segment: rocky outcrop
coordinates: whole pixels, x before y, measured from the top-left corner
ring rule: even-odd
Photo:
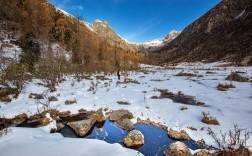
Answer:
[[[187,134],[185,130],[182,130],[179,132],[175,130],[173,130],[172,128],[168,130],[168,136],[173,139],[178,140],[191,140],[190,136]]]
[[[139,147],[143,145],[144,145],[144,136],[140,131],[136,130],[131,130],[133,131],[130,131],[126,138],[125,138],[123,142],[124,142],[124,144],[128,147]]]
[[[97,33],[98,36],[106,40],[106,42],[113,46],[117,45],[116,46],[124,49],[131,52],[138,52],[140,50],[140,46],[137,44],[132,44],[128,42],[119,36],[110,26],[107,21],[105,21],[95,20],[94,24],[88,24],[89,29],[90,28]],[[87,26],[87,23],[86,24]]]
[[[157,57],[160,62],[173,62],[189,61],[189,62],[206,60],[207,61],[228,60],[240,63],[242,62],[246,65],[252,64],[252,43],[252,29],[250,29],[252,26],[252,4],[250,0],[244,0],[240,1],[234,0],[222,0],[220,3],[200,18],[187,27],[177,38],[167,44],[163,46],[161,50],[157,50],[155,53],[150,54]],[[242,60],[247,60],[245,62]]]
[[[67,125],[71,127],[79,136],[84,136],[88,134],[88,133],[92,128],[96,121],[94,120],[96,119],[88,119],[84,120],[72,122],[69,122]]]
[[[242,82],[249,82],[248,79],[236,73],[233,73],[229,75],[225,80],[233,81]]]
[[[191,152],[190,151],[187,146],[183,143],[178,141],[178,142],[173,143],[166,148],[164,152],[165,155],[168,156],[192,156]]]

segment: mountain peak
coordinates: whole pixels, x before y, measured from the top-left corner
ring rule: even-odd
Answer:
[[[110,27],[107,21],[102,21],[98,19],[96,19],[93,25],[95,25],[93,26],[99,29],[104,28],[110,28]]]
[[[170,41],[176,38],[181,32],[174,30],[172,30],[172,31],[168,33],[168,35],[164,38]]]

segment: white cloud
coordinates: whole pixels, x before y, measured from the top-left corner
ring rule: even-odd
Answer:
[[[147,33],[148,33],[149,30],[158,25],[162,22],[161,21],[156,19],[157,18],[153,18],[147,21],[142,25],[137,28],[136,31],[123,35],[126,40],[129,41],[138,40],[136,39],[143,35]]]
[[[76,9],[82,10],[85,8],[81,5],[79,5],[75,7],[78,8]]]

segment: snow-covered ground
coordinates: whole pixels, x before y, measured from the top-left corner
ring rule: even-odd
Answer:
[[[190,64],[185,63],[179,65],[174,69],[144,65],[141,67],[147,72],[137,72],[131,73],[129,77],[133,80],[137,80],[140,84],[129,83],[127,84],[117,84],[117,77],[114,75],[107,76],[110,80],[100,80],[95,78],[96,75],[92,75],[93,80],[84,80],[80,82],[76,82],[73,77],[66,77],[66,81],[62,83],[57,87],[57,91],[47,94],[56,96],[60,100],[51,103],[51,108],[55,108],[61,111],[66,111],[70,110],[73,113],[77,113],[79,109],[83,108],[87,110],[97,110],[100,108],[108,108],[109,110],[126,109],[132,112],[134,116],[133,122],[136,122],[137,118],[146,119],[148,118],[153,121],[160,123],[176,130],[184,130],[189,134],[192,139],[197,140],[204,139],[208,145],[215,145],[214,140],[207,134],[206,127],[210,127],[214,132],[219,133],[220,131],[225,132],[233,128],[234,124],[238,124],[240,128],[244,128],[252,132],[252,82],[234,82],[226,81],[225,78],[232,72],[239,71],[244,73],[242,75],[251,79],[252,75],[252,67],[217,67],[220,63],[205,64],[199,63]],[[23,148],[23,142],[26,142],[26,148],[30,147],[36,149],[40,148],[35,144],[41,144],[41,150],[45,149],[46,152],[53,152],[46,146],[51,146],[54,148],[63,147],[61,152],[65,154],[66,150],[81,149],[86,146],[90,147],[90,151],[98,152],[98,146],[92,147],[92,143],[104,145],[104,152],[107,148],[111,150],[116,149],[114,152],[125,152],[125,150],[118,145],[109,145],[101,141],[84,139],[80,140],[63,138],[60,134],[48,134],[39,129],[12,128],[14,134],[9,134],[0,140],[0,152],[5,151],[7,156],[9,152],[15,152],[10,149],[15,149],[19,152],[19,148]],[[36,93],[41,94],[48,89],[38,84],[43,82],[39,80],[33,80],[33,82],[28,83],[18,98],[7,104],[0,102],[0,115],[9,118],[21,113],[33,114],[37,112],[39,105],[36,100],[28,98],[30,93]],[[161,94],[155,89],[167,89],[172,92],[176,93],[181,90],[185,95],[194,96],[196,101],[204,102],[206,106],[198,106],[175,103],[169,99],[152,99],[151,96],[158,96]],[[208,113],[219,121],[220,126],[213,126],[202,123],[201,120],[203,117],[202,112]],[[232,84],[237,88],[232,88],[224,92],[218,91],[216,87],[220,83]],[[173,76],[182,71],[203,75],[203,77],[179,77]],[[76,100],[78,103],[71,105],[65,105],[65,100]],[[130,105],[119,105],[117,101],[124,101],[130,103]],[[247,145],[252,147],[252,137],[247,141]],[[215,72],[217,74],[206,74],[207,71]],[[192,130],[187,127],[195,127],[197,131]],[[181,107],[187,107],[187,110],[182,111]],[[81,155],[80,152],[74,155]],[[93,90],[91,86],[96,86]]]
[[[43,129],[39,128],[11,128],[11,133],[8,133],[7,135],[0,139],[0,154],[4,156],[18,156],[16,155],[23,156],[58,156],[97,156],[105,155],[116,156],[141,156],[141,154],[136,151],[130,149],[124,148],[119,144],[109,144],[103,141],[98,140],[84,139],[68,138],[64,138],[61,134],[57,133],[51,134]]]

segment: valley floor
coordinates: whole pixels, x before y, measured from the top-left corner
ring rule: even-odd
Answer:
[[[57,87],[57,91],[51,93],[47,91],[48,88],[41,86],[42,81],[38,80],[34,80],[27,85],[18,98],[9,103],[0,102],[0,116],[11,118],[18,114],[25,113],[28,115],[36,114],[42,107],[43,100],[37,100],[29,98],[30,93],[44,94],[57,97],[58,101],[50,102],[50,108],[54,108],[60,111],[71,111],[72,114],[78,113],[81,108],[95,111],[101,108],[106,109],[108,113],[110,110],[125,109],[131,111],[134,115],[133,123],[137,123],[137,118],[150,120],[176,130],[185,130],[194,141],[203,139],[209,145],[216,145],[212,137],[208,135],[207,126],[220,135],[219,131],[226,132],[233,128],[235,124],[242,128],[252,132],[252,82],[238,82],[225,80],[226,77],[233,72],[238,72],[245,77],[252,78],[252,67],[216,67],[223,63],[204,64],[200,63],[190,64],[186,63],[178,65],[174,67],[162,67],[142,65],[142,72],[133,72],[129,74],[127,83],[123,83],[123,79],[119,83],[115,75],[106,76],[106,78],[102,78],[97,75],[91,75],[91,77],[78,83],[73,77],[66,77],[66,80]],[[83,139],[85,140],[64,138],[59,134],[51,134],[42,128],[31,129],[19,128],[12,128],[12,132],[0,138],[0,153],[4,155],[16,155],[16,153],[27,155],[23,149],[27,149],[28,155],[37,155],[36,151],[51,153],[56,151],[45,150],[47,146],[53,146],[56,150],[59,146],[62,150],[60,155],[66,155],[67,151],[75,150],[80,152],[73,155],[80,155],[86,152],[96,155],[113,152],[116,155],[139,155],[135,151],[123,148],[118,144],[108,144],[102,141]],[[194,100],[205,103],[203,106],[191,105],[173,102],[170,98],[153,98],[154,96],[159,97],[160,93],[157,89],[166,89],[174,93],[181,92],[186,95],[193,96]],[[217,119],[220,125],[210,125],[200,122],[203,117],[202,111]],[[221,83],[226,84],[232,83],[235,87],[224,91],[219,91],[216,86]],[[191,73],[202,76],[193,77],[183,76],[174,76],[180,72],[187,73]],[[66,100],[76,101],[76,103],[69,105],[64,104]],[[252,147],[252,137],[247,141],[247,145]],[[120,101],[128,105],[119,105]],[[97,146],[105,147],[100,149],[96,149]],[[84,149],[83,146],[89,147]]]

